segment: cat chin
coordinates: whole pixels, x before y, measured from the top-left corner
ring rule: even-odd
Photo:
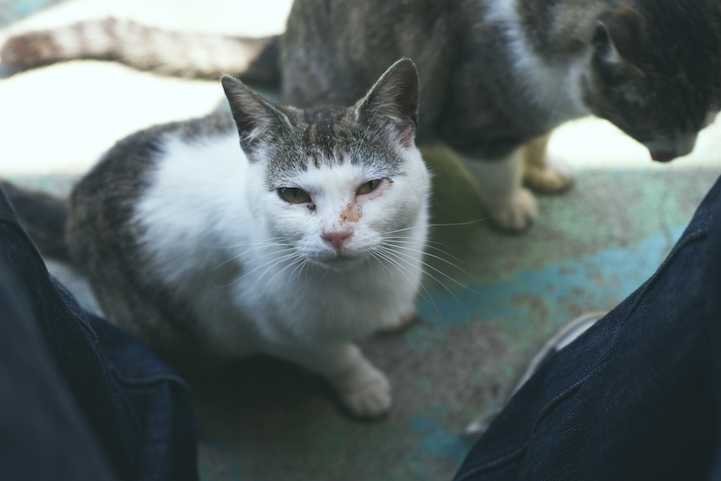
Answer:
[[[336,255],[329,255],[327,256],[310,258],[311,262],[315,265],[332,272],[344,272],[350,270],[367,261],[370,256],[362,254],[357,255],[341,254]]]

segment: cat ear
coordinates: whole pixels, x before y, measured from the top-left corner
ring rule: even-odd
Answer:
[[[356,106],[356,117],[360,122],[373,123],[382,127],[389,126],[394,137],[404,148],[412,147],[416,129],[420,87],[417,69],[414,63],[408,58],[404,58],[393,64],[380,78],[364,98],[359,101]]]
[[[619,8],[606,18],[597,22],[593,36],[592,43],[597,52],[604,54],[607,61],[625,64],[639,70],[643,43],[643,19],[638,11],[627,5]]]
[[[289,119],[274,104],[255,92],[238,80],[225,74],[221,80],[226,96],[229,102],[231,111],[239,132],[241,147],[251,161],[256,159],[255,154],[264,137],[270,132],[291,127]]]

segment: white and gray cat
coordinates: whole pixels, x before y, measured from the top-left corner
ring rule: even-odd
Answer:
[[[591,114],[607,119],[647,147],[656,161],[667,161],[692,151],[698,131],[712,121],[721,104],[721,5],[718,0],[295,0],[284,34],[274,38],[248,39],[167,32],[120,20],[82,22],[64,29],[30,33],[11,38],[2,48],[2,61],[18,65],[33,65],[86,56],[116,59],[136,67],[177,74],[214,76],[226,70],[251,80],[280,81],[284,101],[304,108],[328,103],[346,105],[360,97],[391,62],[400,57],[411,57],[418,66],[424,91],[419,110],[418,142],[439,138],[451,147],[475,173],[492,216],[501,225],[514,231],[526,228],[538,210],[532,194],[521,186],[521,157],[526,155],[526,181],[533,187],[554,191],[568,185],[570,177],[546,164],[545,149],[548,133],[564,121]]]
[[[157,126],[120,140],[72,190],[65,240],[71,261],[85,272],[106,316],[138,337],[171,362],[198,359],[228,359],[259,352],[289,360],[325,377],[335,387],[348,411],[360,417],[378,417],[391,408],[390,386],[384,374],[369,362],[352,341],[380,330],[395,329],[415,316],[414,300],[420,285],[423,252],[426,245],[430,176],[414,141],[419,94],[418,74],[412,61],[403,58],[388,69],[366,95],[351,108],[329,107],[305,110],[273,104],[230,76],[221,79],[233,114],[217,114],[200,119]],[[43,218],[22,219],[30,224],[43,223]],[[19,201],[21,218],[28,208]],[[12,190],[11,199],[24,193]]]

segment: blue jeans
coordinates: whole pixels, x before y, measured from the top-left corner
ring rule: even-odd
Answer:
[[[470,452],[455,477],[454,481],[503,480],[721,480],[721,453],[719,446],[721,419],[721,182],[717,181],[696,213],[685,233],[656,273],[643,285],[578,339],[551,357],[510,401]]]
[[[71,295],[49,275],[38,252],[18,222],[13,208],[0,187],[0,478],[11,480],[180,480],[197,481],[196,442],[193,412],[187,385],[148,349],[117,326],[81,310]]]

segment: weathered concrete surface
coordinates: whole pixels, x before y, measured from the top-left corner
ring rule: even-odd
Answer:
[[[587,119],[570,124],[555,133],[550,146],[553,155],[565,159],[578,172],[575,186],[557,196],[539,196],[540,215],[530,232],[512,237],[492,229],[470,178],[442,147],[426,149],[426,158],[434,171],[433,236],[429,249],[426,289],[419,301],[419,321],[401,332],[363,341],[366,354],[391,377],[395,396],[394,411],[383,421],[363,424],[344,415],[325,383],[293,366],[259,357],[219,369],[185,373],[193,389],[200,430],[200,469],[203,480],[370,480],[449,479],[471,443],[458,433],[473,416],[499,403],[531,354],[566,321],[587,310],[610,309],[654,271],[721,170],[720,126],[714,125],[701,134],[695,153],[668,166],[653,165],[644,149],[603,121]],[[62,194],[68,191],[74,177],[86,171],[106,148],[124,135],[151,124],[202,115],[216,107],[223,94],[216,82],[168,79],[104,62],[86,61],[58,65],[0,78],[0,175]],[[289,1],[263,2],[140,0],[73,0],[12,25],[14,31],[113,12],[166,27],[248,34],[280,31]],[[55,265],[52,269],[70,284],[80,280]],[[13,4],[36,8],[29,0],[3,0]],[[263,12],[251,12],[249,6],[262,4]],[[81,285],[77,292],[89,303]]]

